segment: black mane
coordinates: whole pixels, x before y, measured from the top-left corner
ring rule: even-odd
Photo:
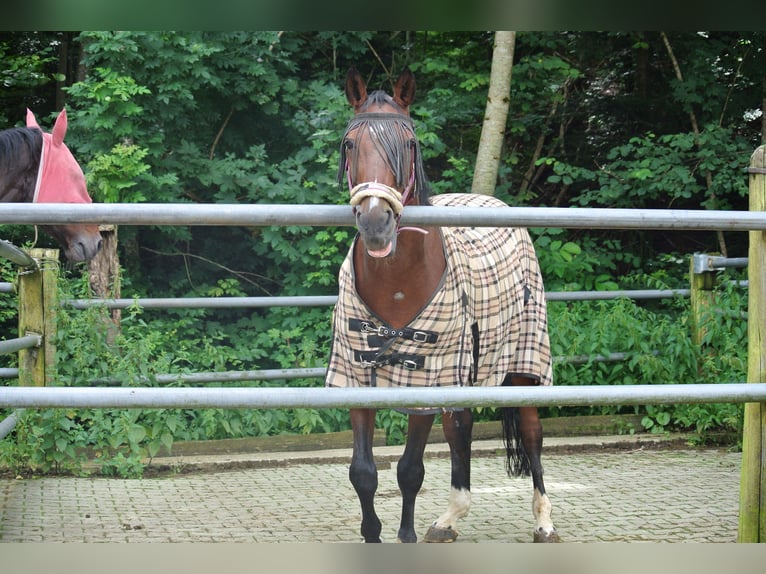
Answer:
[[[31,201],[33,194],[39,166],[42,146],[42,132],[36,128],[11,128],[0,133],[0,201],[22,202]]]
[[[0,170],[6,172],[22,164],[27,164],[31,155],[35,159],[35,163],[39,164],[39,159],[42,139],[40,130],[35,128],[13,128],[0,132]],[[39,165],[34,165],[35,171]]]

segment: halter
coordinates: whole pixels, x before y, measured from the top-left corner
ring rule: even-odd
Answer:
[[[345,167],[346,177],[350,195],[350,204],[355,214],[359,204],[367,198],[374,197],[382,199],[390,204],[396,218],[396,233],[403,231],[415,231],[425,234],[429,234],[425,229],[414,227],[400,227],[401,215],[405,206],[411,203],[414,196],[415,184],[415,156],[413,152],[410,167],[410,173],[409,180],[403,192],[379,182],[363,182],[353,186],[350,170],[350,160],[346,158]],[[379,112],[381,113],[361,113],[354,116],[353,120],[390,120],[405,121],[411,129],[413,125],[411,119],[400,114]]]

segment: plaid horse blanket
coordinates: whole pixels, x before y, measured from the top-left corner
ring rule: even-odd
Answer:
[[[552,369],[543,281],[530,237],[524,228],[446,228],[441,228],[447,265],[443,279],[428,303],[405,329],[393,329],[372,313],[357,294],[354,281],[352,247],[339,271],[339,298],[333,312],[333,343],[325,384],[330,387],[371,386],[412,386],[501,385],[508,374],[529,377],[544,385],[552,385]],[[445,194],[432,197],[433,205],[505,208],[505,203],[492,197],[467,194]]]

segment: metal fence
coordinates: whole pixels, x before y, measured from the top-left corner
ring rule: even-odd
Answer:
[[[0,387],[0,407],[160,407],[281,408],[297,405],[320,408],[332,406],[417,407],[437,404],[448,406],[506,406],[510,405],[569,406],[600,404],[630,404],[720,402],[758,402],[766,400],[766,386],[733,383],[713,385],[656,385],[534,388],[509,390],[504,388],[355,389],[216,388],[97,388],[93,387],[45,388]],[[317,226],[353,226],[353,216],[347,206],[295,205],[91,204],[87,205],[6,204],[0,212],[0,224],[33,224],[94,223],[129,225],[273,226],[294,225]],[[766,212],[563,208],[513,208],[490,210],[479,208],[433,207],[409,207],[401,221],[408,225],[559,227],[564,228],[619,229],[725,230],[734,231],[766,230]],[[263,306],[275,304],[270,298],[225,298],[214,301],[204,298],[177,303],[168,299],[77,301],[66,302],[78,308],[96,304],[127,307],[138,303],[147,308],[171,305],[190,306]],[[320,298],[281,298],[283,303],[298,306],[331,305],[335,297]],[[631,296],[631,292],[578,292],[578,300]],[[687,296],[687,290],[639,291],[646,297]],[[565,300],[566,294],[552,295],[548,300]],[[285,378],[282,370],[268,374],[276,378]],[[254,374],[246,371],[241,380]]]

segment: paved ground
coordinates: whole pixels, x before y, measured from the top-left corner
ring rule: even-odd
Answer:
[[[347,476],[349,451],[325,451],[307,453],[278,453],[162,461],[171,466],[196,472],[139,480],[91,478],[0,479],[0,542],[354,542],[359,541],[360,508]],[[740,455],[723,450],[657,449],[644,441],[625,445],[625,437],[592,437],[573,447],[572,439],[546,439],[546,484],[554,506],[554,520],[564,542],[662,542],[736,542],[737,527]],[[473,504],[469,516],[461,521],[459,542],[531,542],[531,479],[507,479],[501,457],[494,455],[500,441],[483,441],[475,446],[473,470]],[[430,445],[426,465],[426,480],[416,508],[416,528],[422,537],[430,522],[445,508],[449,486],[449,464],[442,445]],[[383,541],[395,541],[400,503],[394,467],[400,446],[375,449],[381,464],[376,504],[383,524]]]

